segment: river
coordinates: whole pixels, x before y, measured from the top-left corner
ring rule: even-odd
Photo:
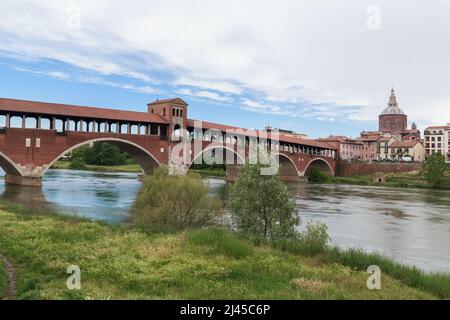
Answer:
[[[450,191],[444,191],[413,189],[402,189],[340,185],[317,185],[297,183],[292,183],[287,186],[296,196],[296,202],[301,214],[303,225],[310,221],[320,221],[326,223],[333,243],[341,247],[359,247],[371,251],[377,251],[400,262],[416,266],[427,271],[439,271],[450,272]],[[10,186],[0,182],[0,199],[20,203],[30,208],[56,211],[113,223],[119,223],[130,219],[132,204],[141,185],[135,174],[123,173],[104,173],[62,170],[51,170],[45,175],[42,188]],[[221,179],[205,179],[214,193],[222,193],[227,184]]]

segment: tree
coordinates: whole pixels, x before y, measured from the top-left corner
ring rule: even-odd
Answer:
[[[91,146],[88,145],[78,148],[72,152],[72,160],[75,161],[83,162],[90,165],[122,165],[127,163],[128,155],[120,151],[120,149],[116,146],[106,142],[96,142]]]
[[[296,239],[299,236],[295,228],[300,225],[300,219],[296,209],[295,202],[289,193],[286,186],[280,179],[278,175],[266,176],[260,175],[261,166],[247,164],[240,169],[238,177],[235,183],[231,186],[227,207],[230,211],[236,228],[252,237],[271,241]]]
[[[198,175],[178,176],[169,176],[167,167],[159,167],[152,176],[146,179],[143,186],[138,195],[134,205],[134,222],[154,228],[161,228],[175,230],[179,230],[204,227],[213,224],[222,213],[221,202],[218,198],[211,197],[209,189]]]
[[[440,188],[444,186],[448,183],[449,179],[449,166],[446,162],[445,158],[441,153],[437,153],[429,156],[427,160],[423,162],[420,173],[422,177],[426,179],[430,185],[436,188]]]

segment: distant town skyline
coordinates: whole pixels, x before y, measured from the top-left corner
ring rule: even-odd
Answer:
[[[263,128],[268,125],[307,134],[313,138],[335,135],[357,137],[363,130],[378,130],[378,116],[387,105],[391,87],[395,88],[400,108],[409,115],[409,124],[416,122],[422,133],[427,126],[450,123],[450,94],[448,87],[450,45],[445,41],[450,27],[450,2],[417,0],[413,5],[408,1],[378,1],[376,5],[368,1],[347,1],[345,7],[332,1],[283,1],[275,3],[256,1],[227,1],[210,3],[198,0],[173,2],[136,0],[125,4],[119,1],[98,1],[94,4],[84,0],[50,2],[44,1],[4,1],[0,4],[4,17],[0,22],[0,93],[1,97],[144,111],[147,103],[156,99],[180,97],[189,103],[191,117],[248,128]]]

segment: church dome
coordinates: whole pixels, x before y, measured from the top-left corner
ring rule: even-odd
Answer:
[[[391,91],[391,93],[388,105],[383,111],[381,114],[382,115],[405,115],[405,114],[398,106],[398,102],[397,104],[395,93],[393,88]]]

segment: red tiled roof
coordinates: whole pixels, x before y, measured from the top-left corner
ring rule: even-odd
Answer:
[[[79,106],[62,104],[40,102],[21,100],[0,98],[0,112],[14,112],[30,114],[38,114],[52,116],[60,116],[78,118],[103,119],[108,120],[127,121],[149,123],[168,123],[160,115],[143,112],[139,112],[119,110],[94,107]]]
[[[387,142],[391,140],[393,138],[391,137],[380,137],[377,141],[383,142],[383,141]]]
[[[185,101],[180,98],[171,98],[173,99],[169,99],[157,100],[153,102],[149,103],[149,105],[154,105],[168,103],[176,103],[181,104],[188,105]]]
[[[292,136],[281,134],[279,134],[280,141],[289,143],[298,144],[314,147],[337,150],[336,148],[324,142],[320,142],[315,140]],[[209,122],[205,121],[201,121],[202,128],[207,129],[213,129],[218,130],[222,132],[226,132],[228,130],[245,130],[247,136],[254,136],[261,130],[251,130],[243,128],[226,125]],[[188,119],[188,127],[194,127],[194,122],[201,120]]]
[[[421,143],[417,140],[410,140],[406,141],[397,141],[392,143],[389,147],[401,148],[404,147],[414,147],[416,144]]]
[[[443,126],[431,126],[426,128],[426,130],[433,129],[450,129],[450,125],[445,125]]]

